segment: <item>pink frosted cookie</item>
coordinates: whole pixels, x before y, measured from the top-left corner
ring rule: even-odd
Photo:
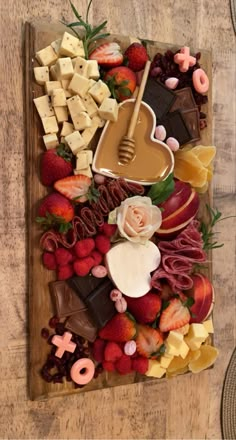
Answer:
[[[62,335],[64,336],[54,335],[52,339],[52,343],[58,347],[55,353],[56,356],[60,358],[62,357],[65,351],[71,352],[72,353],[75,351],[76,345],[75,343],[71,342],[72,335],[70,332],[66,332]]]
[[[193,73],[192,79],[193,81],[193,85],[195,89],[198,93],[203,94],[207,92],[209,88],[209,80],[206,73],[205,73],[203,69],[199,68],[200,69],[196,69]]]
[[[86,358],[82,358],[78,360],[72,365],[70,372],[70,373],[72,380],[76,383],[80,385],[85,385],[91,381],[94,376],[95,368],[94,364],[91,359]]]

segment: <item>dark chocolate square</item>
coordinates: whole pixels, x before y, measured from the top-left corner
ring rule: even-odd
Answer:
[[[67,280],[68,285],[74,290],[83,301],[87,298],[90,293],[95,289],[104,281],[102,278],[97,278],[92,276],[92,275],[88,275],[83,277],[75,276]]]
[[[66,281],[57,281],[49,283],[50,291],[56,314],[59,318],[63,318],[71,315],[87,308],[85,304],[74,291],[67,283]]]
[[[98,328],[102,328],[116,313],[116,309],[115,308],[114,303],[110,298],[110,291],[114,288],[113,284],[107,276],[100,285],[87,297],[85,301],[92,318],[95,323],[98,327]]]
[[[168,113],[168,115],[159,122],[157,123],[164,126],[166,130],[166,138],[171,137],[173,137],[177,139],[180,145],[182,145],[190,141],[192,137],[188,129],[186,124],[180,111],[176,111]]]
[[[174,92],[176,96],[176,100],[175,101],[171,107],[170,112],[177,110],[189,110],[195,108],[196,108],[196,103],[193,96],[192,91],[190,87],[186,87],[186,88],[181,89]]]
[[[191,135],[191,142],[194,142],[199,140],[200,138],[200,120],[198,108],[193,108],[193,109],[182,111],[181,112],[182,115],[186,124]]]
[[[163,118],[169,110],[172,105],[176,99],[175,93],[169,89],[162,83],[152,78],[148,78],[147,82],[142,100],[148,104],[152,109],[156,115],[156,119],[159,120]]]

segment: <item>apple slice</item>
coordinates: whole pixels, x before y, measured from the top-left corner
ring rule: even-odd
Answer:
[[[157,269],[161,261],[161,257],[159,249],[153,242],[149,241],[145,244],[139,244],[126,241],[125,242],[121,242],[113,246],[108,252],[105,257],[105,262],[109,276],[117,287],[124,295],[135,298],[141,297],[150,291],[151,285],[151,278],[150,273]]]
[[[190,320],[190,323],[200,323],[204,321],[210,314],[213,308],[214,304],[214,290],[212,285],[208,278],[204,275],[199,273],[195,273],[192,277],[193,283],[193,287],[188,291],[188,295],[194,298],[195,302],[191,307],[190,310],[193,315]]]

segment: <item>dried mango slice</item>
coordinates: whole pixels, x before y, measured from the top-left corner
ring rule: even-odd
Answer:
[[[189,371],[189,370],[188,366],[186,366],[184,367],[179,369],[172,372],[167,371],[166,373],[166,377],[169,378],[174,377],[178,375],[184,374]]]
[[[215,156],[216,152],[216,147],[212,146],[205,146],[199,145],[197,146],[192,148],[192,151],[195,156],[200,160],[203,166],[208,167],[211,163]]]
[[[167,372],[171,374],[177,371],[186,367],[190,362],[198,359],[199,356],[200,358],[200,350],[192,351],[190,350],[188,354],[185,359],[179,356],[174,357],[167,369]]]
[[[185,182],[189,182],[193,187],[202,187],[206,183],[207,179],[208,172],[206,168],[202,164],[200,160],[193,154],[191,150],[185,152],[178,150],[175,155],[174,176],[180,180]]]
[[[193,372],[193,373],[197,373],[208,368],[212,365],[213,365],[219,353],[218,351],[215,347],[208,345],[202,345],[200,348],[200,354],[199,358],[190,362],[189,363],[189,370]]]

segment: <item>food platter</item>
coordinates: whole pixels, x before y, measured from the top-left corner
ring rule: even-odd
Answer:
[[[50,319],[54,314],[48,287],[49,283],[56,280],[55,272],[46,270],[43,266],[41,260],[42,251],[39,246],[40,239],[42,232],[35,221],[40,200],[48,194],[47,188],[41,184],[39,176],[40,155],[44,152],[43,135],[41,123],[32,100],[42,94],[42,88],[34,82],[35,53],[60,37],[65,30],[64,26],[55,23],[25,23],[25,102],[26,154],[27,196],[28,248],[28,279],[29,301],[29,331],[30,335],[29,354],[29,392],[31,400],[42,400],[47,398],[123,385],[153,380],[155,379],[136,373],[120,375],[115,372],[111,373],[104,372],[95,379],[88,383],[85,388],[75,388],[72,382],[66,382],[53,384],[45,382],[39,374],[51,347],[41,338],[41,329],[45,327]],[[207,117],[208,123],[206,128],[201,131],[201,145],[212,145],[212,89],[211,52],[201,50],[201,64],[208,76],[210,83],[210,87],[208,92]],[[158,52],[164,53],[168,49],[175,51],[179,49],[178,44],[165,44],[152,41],[146,41],[148,53],[151,58]],[[206,208],[206,204],[212,207],[212,196],[210,187],[207,192],[200,196],[201,202],[198,217],[207,224],[209,220],[209,212]],[[107,40],[119,43],[122,49],[126,48],[135,40],[131,36],[111,35]],[[203,271],[212,280],[212,271],[211,252],[209,251],[208,258]],[[92,141],[97,145],[99,134]],[[193,53],[199,51],[194,47]],[[212,343],[211,335],[208,342]]]

